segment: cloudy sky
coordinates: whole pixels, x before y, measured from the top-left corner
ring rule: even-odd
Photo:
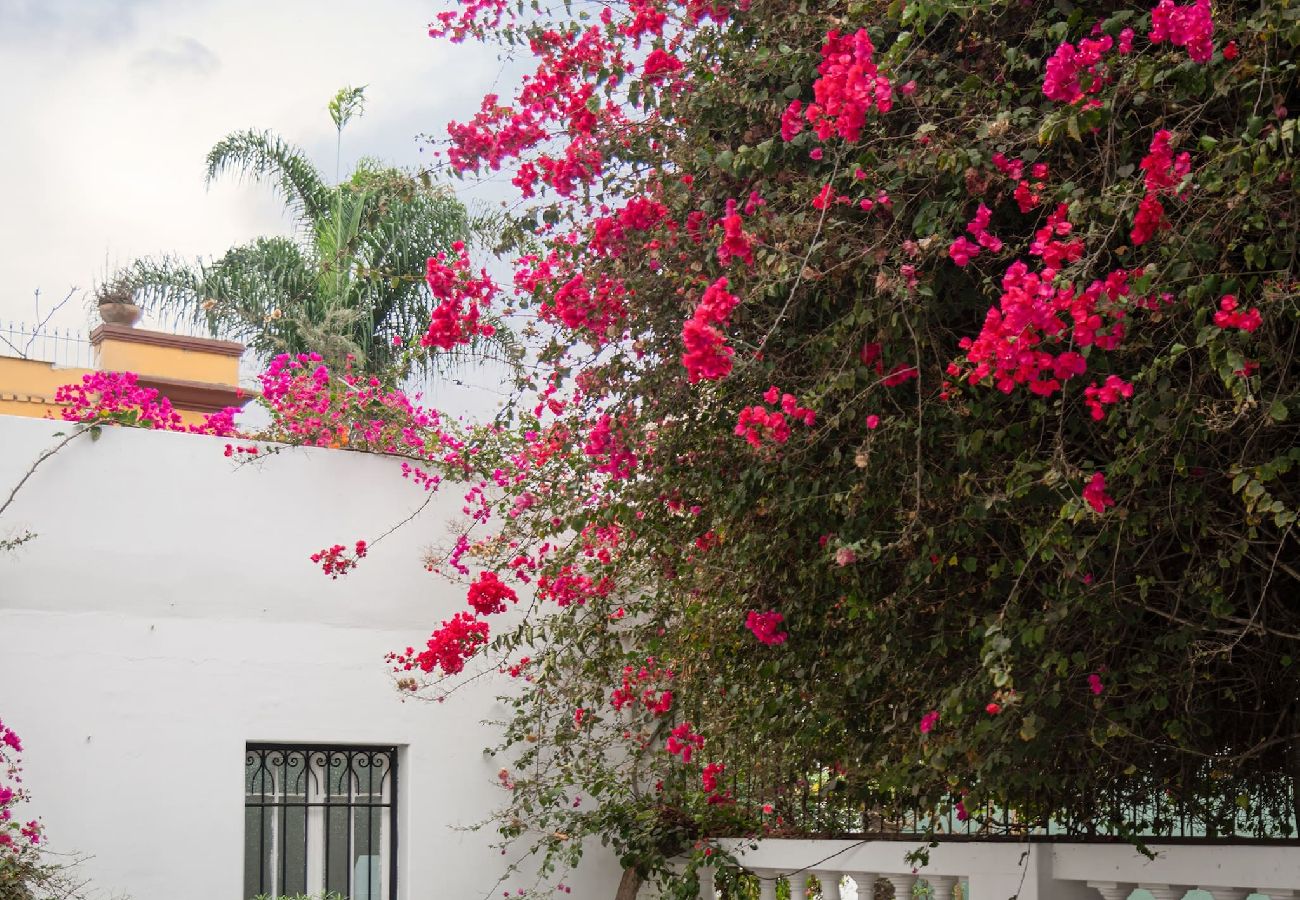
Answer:
[[[343,171],[362,154],[409,166],[426,161],[418,134],[443,134],[447,120],[468,117],[501,72],[494,50],[476,46],[456,47],[427,38],[425,27],[444,0],[31,0],[0,0],[0,79],[6,99],[0,154],[0,193],[6,206],[0,224],[0,323],[34,319],[33,292],[39,288],[44,309],[74,287],[84,292],[113,268],[141,255],[169,252],[188,257],[215,255],[251,237],[287,230],[278,205],[267,188],[225,180],[207,191],[202,181],[206,150],[225,133],[250,127],[271,129],[304,148],[328,174],[334,170],[334,129],[324,106],[343,85],[367,85],[367,113],[344,131]],[[57,314],[55,324],[82,329],[89,323],[86,306],[75,300]],[[468,188],[466,198],[491,198],[491,185]]]

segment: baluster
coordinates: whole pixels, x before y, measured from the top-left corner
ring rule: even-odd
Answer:
[[[1157,900],[1181,900],[1188,891],[1189,887],[1176,885],[1139,883],[1138,887],[1147,891]]]
[[[895,900],[911,900],[913,894],[913,890],[917,880],[917,876],[909,874],[887,874],[882,877],[893,885]]]
[[[1127,883],[1092,881],[1088,881],[1087,885],[1098,891],[1105,900],[1126,900],[1135,888],[1135,884]]]
[[[1216,900],[1243,900],[1253,892],[1250,888],[1217,886],[1205,886],[1201,885],[1198,889],[1211,895]]]
[[[791,873],[787,878],[790,890],[790,896],[791,900],[806,900],[807,894],[807,885],[809,874],[806,870],[795,873]]]
[[[835,871],[818,870],[813,873],[817,878],[821,886],[821,900],[841,900],[842,894],[841,887],[842,873]]]
[[[953,876],[926,875],[925,880],[931,887],[931,900],[952,900],[954,888],[959,880]]]
[[[853,872],[848,875],[854,880],[856,887],[856,900],[874,900],[875,891],[875,887],[878,877],[875,873],[859,872]]]
[[[697,873],[699,888],[699,895],[702,900],[715,900],[716,896],[715,885],[716,870],[710,866],[698,868]]]
[[[760,900],[776,900],[776,892],[777,888],[776,873],[765,870],[754,870],[759,879],[759,896]]]

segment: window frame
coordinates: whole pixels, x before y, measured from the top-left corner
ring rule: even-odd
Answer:
[[[347,809],[347,844],[350,858],[357,810],[387,810],[387,841],[388,847],[386,900],[398,900],[399,778],[399,746],[392,744],[363,744],[247,741],[245,745],[245,855],[248,847],[248,809],[263,810],[257,843],[264,854],[268,845],[276,849],[278,872],[281,896],[285,887],[288,853],[278,844],[279,826],[274,823],[277,808],[281,822],[287,821],[288,810],[303,810],[304,871],[305,889],[311,889],[311,870],[314,865],[324,866],[322,892],[329,890],[329,815],[331,810]],[[250,793],[248,771],[260,760],[259,771],[270,773],[281,770],[287,757],[282,757],[282,766],[271,766],[267,760],[274,753],[299,755],[303,765],[302,777],[315,779],[317,771],[328,781],[335,754],[347,754],[348,800],[338,803],[327,787],[322,797],[318,787],[314,793],[309,781],[304,793],[290,793],[281,786],[271,792]],[[351,779],[355,777],[354,759],[358,754],[370,759],[381,758],[387,762],[387,769],[380,779],[380,797],[386,784],[389,798],[388,802],[360,801],[354,798]],[[324,831],[320,845],[310,842],[312,809],[321,809]],[[347,897],[351,897],[355,878],[355,860],[349,859]],[[266,810],[271,810],[272,835],[268,836]],[[259,875],[259,892],[266,892],[265,879]],[[275,886],[277,873],[273,871],[271,889]],[[379,820],[383,827],[382,811]]]

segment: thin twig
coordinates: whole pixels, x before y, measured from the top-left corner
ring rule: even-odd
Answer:
[[[90,432],[91,428],[82,428],[74,431],[57,444],[41,453],[11,491],[8,497],[0,508],[0,515],[4,514],[14,500],[19,491],[34,473],[39,466],[73,440],[82,435]]]

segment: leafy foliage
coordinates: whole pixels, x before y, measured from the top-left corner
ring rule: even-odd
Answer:
[[[470,225],[465,208],[449,190],[415,175],[365,159],[345,182],[331,187],[301,151],[270,132],[245,131],[229,135],[213,147],[207,158],[208,181],[230,172],[272,183],[301,228],[298,238],[261,238],[234,248],[212,263],[191,264],[175,258],[138,259],[122,276],[145,306],[172,311],[218,336],[244,340],[264,360],[280,353],[316,352],[340,367],[350,353],[368,374],[413,363],[421,370],[458,363],[454,354],[409,353],[400,340],[427,326],[431,298],[421,276],[426,259],[469,237]],[[330,109],[340,128],[360,111],[360,89],[343,90]],[[473,350],[513,358],[515,348],[505,333]]]
[[[666,861],[719,835],[884,829],[904,814],[924,830],[955,819],[1140,837],[1190,815],[1208,833],[1294,834],[1300,755],[1300,642],[1297,447],[1296,104],[1300,11],[1293,2],[1128,8],[1106,3],[636,0],[592,12],[568,4],[513,18],[507,2],[468,0],[434,27],[454,38],[491,35],[532,49],[540,64],[510,104],[490,96],[471,123],[451,125],[450,161],[464,173],[515,165],[513,182],[537,203],[515,226],[546,245],[519,262],[522,301],[555,329],[514,430],[489,429],[454,462],[477,473],[470,532],[429,567],[469,577],[472,563],[537,591],[521,624],[506,624],[489,646],[490,660],[521,681],[502,745],[503,837],[528,840],[550,865],[576,860],[588,835],[611,842],[626,866],[689,894]],[[448,643],[496,612],[473,608],[395,658],[405,690],[454,690],[463,654],[439,676]]]

